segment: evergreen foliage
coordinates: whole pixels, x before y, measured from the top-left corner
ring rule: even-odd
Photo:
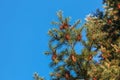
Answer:
[[[58,19],[60,21],[56,22],[52,22],[52,24],[56,26],[57,28],[50,29],[48,32],[49,36],[50,36],[49,45],[49,51],[45,52],[45,54],[51,56],[51,60],[50,67],[52,67],[54,71],[50,73],[51,79],[52,80],[120,80],[120,0],[103,0],[104,11],[103,12],[98,9],[97,9],[95,13],[91,14],[90,14],[86,17],[86,21],[84,25],[80,27],[78,27],[78,25],[80,22],[80,20],[78,20],[72,25],[70,22],[70,18],[68,17],[64,18],[62,14],[62,10],[57,13]],[[79,52],[76,51],[76,45],[80,45],[83,46],[82,50]],[[82,35],[82,31],[85,31],[87,40],[84,40]],[[99,59],[97,62],[95,58]],[[34,78],[37,80],[41,80],[43,79],[38,79]],[[77,47],[77,49],[80,49],[80,47]]]

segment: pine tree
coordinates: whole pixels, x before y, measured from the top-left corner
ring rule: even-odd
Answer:
[[[72,25],[70,21],[70,17],[63,18],[62,11],[59,11],[57,14],[59,21],[57,22],[52,22],[52,24],[56,26],[56,28],[50,29],[48,32],[48,33],[50,37],[49,44],[49,49],[51,49],[44,54],[51,56],[51,60],[50,67],[54,68],[53,69],[53,72],[50,73],[51,79],[54,80],[120,80],[120,1],[118,0],[113,0],[115,1],[109,0],[103,0],[104,11],[100,11],[98,8],[95,13],[90,14],[86,17],[86,21],[85,24],[80,27],[78,27],[78,25],[80,22],[80,20],[78,20]],[[79,45],[83,47],[81,51],[79,53],[76,49],[76,45]],[[86,35],[86,41],[83,37],[83,31],[85,31]],[[77,49],[80,49],[80,47],[77,47]],[[38,80],[42,80],[40,79],[35,79]],[[97,59],[97,60],[95,59],[96,57]]]
[[[60,11],[56,14],[58,15],[59,22],[53,22],[51,23],[55,25],[59,28],[54,28],[50,30],[49,30],[48,34],[49,34],[51,38],[50,37],[49,45],[50,51],[46,52],[47,55],[51,55],[51,57],[52,63],[51,61],[50,65],[54,70],[55,71],[50,74],[52,79],[55,80],[74,80],[82,78],[87,76],[86,71],[86,68],[81,66],[82,62],[83,64],[82,58],[83,57],[79,55],[75,50],[75,48],[76,44],[81,42],[82,41],[82,37],[81,32],[83,28],[84,27],[76,28],[77,26],[80,22],[80,20],[77,20],[72,26],[69,21],[70,21],[70,18],[68,17],[64,18],[62,14],[62,11]],[[88,62],[84,62],[85,65]],[[85,73],[86,75],[84,75]]]
[[[120,51],[119,53],[120,47],[120,42],[119,44],[120,38],[120,10],[119,5],[120,1],[118,0],[113,1],[111,0],[104,0],[103,3],[104,8],[104,12],[102,12],[96,11],[99,12],[99,16],[97,12],[97,15],[96,13],[88,17],[91,19],[86,22],[87,31],[87,37],[90,43],[93,39],[94,40],[92,45],[93,45],[96,50],[97,48],[97,54],[100,54],[100,63],[96,65],[92,65],[91,68],[91,70],[89,70],[89,73],[91,77],[96,77],[97,79],[98,80],[120,80]]]

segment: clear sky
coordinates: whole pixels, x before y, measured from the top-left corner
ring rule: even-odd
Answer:
[[[48,44],[47,46],[48,41],[48,37],[47,32],[49,29],[53,27],[53,26],[50,25],[50,21],[58,19],[56,17],[56,12],[59,10],[63,10],[65,16],[71,16],[73,21],[77,19],[79,19],[84,20],[85,16],[91,12],[94,12],[96,8],[100,8],[102,7],[101,0],[0,0],[0,80],[33,80],[32,76],[34,72],[39,72],[40,75],[46,77],[47,80],[49,80],[49,74],[50,70],[49,67],[50,57],[45,56],[43,53],[44,51],[48,50]]]

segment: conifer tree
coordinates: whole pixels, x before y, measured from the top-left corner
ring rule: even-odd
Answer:
[[[98,10],[96,15],[96,13],[88,17],[90,19],[86,22],[87,32],[87,37],[90,43],[93,39],[93,45],[97,50],[97,54],[100,54],[100,63],[96,65],[91,65],[91,68],[88,73],[89,73],[91,77],[96,77],[97,79],[98,80],[120,80],[120,51],[119,53],[120,47],[120,9],[119,4],[120,6],[120,1],[118,0],[113,1],[111,0],[104,0],[103,3],[104,8],[104,12],[99,12]]]
[[[86,17],[86,21],[85,24],[80,27],[77,25],[81,22],[78,19],[75,23],[71,24],[69,16],[64,18],[61,11],[60,10],[57,14],[59,22],[53,22],[51,23],[57,27],[54,28],[49,30],[48,33],[50,37],[49,44],[49,51],[45,52],[45,54],[51,56],[51,60],[50,67],[54,68],[53,69],[53,72],[50,73],[51,79],[52,80],[120,80],[120,0],[103,0],[104,11],[100,11],[98,8],[95,13],[90,14]],[[85,31],[86,35],[86,41],[83,37],[83,31]],[[78,53],[77,49],[81,49],[80,46],[82,46],[83,48]],[[43,79],[39,78],[35,80],[41,80]],[[76,48],[77,45],[81,45],[78,47]]]

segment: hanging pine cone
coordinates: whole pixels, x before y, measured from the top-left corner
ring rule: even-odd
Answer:
[[[69,71],[65,71],[65,78],[68,80],[69,80],[70,76],[70,72]]]
[[[89,55],[88,58],[88,60],[92,60],[93,56],[92,58],[92,55]]]
[[[63,30],[64,28],[64,26],[62,24],[60,27],[60,30]]]
[[[52,58],[53,62],[57,57],[56,53],[53,53]]]
[[[79,41],[81,40],[82,36],[79,34],[78,33],[76,40]]]
[[[112,22],[112,20],[110,19],[106,22],[109,24],[113,23]]]
[[[117,4],[118,9],[120,9],[120,3]]]
[[[70,34],[66,34],[65,37],[66,40],[70,40]]]
[[[70,26],[66,23],[63,24],[64,28],[65,29],[66,29]]]
[[[75,55],[73,54],[71,54],[71,60],[74,62],[78,61],[77,60]]]
[[[66,29],[70,26],[66,23],[63,23],[60,27],[60,30]]]

